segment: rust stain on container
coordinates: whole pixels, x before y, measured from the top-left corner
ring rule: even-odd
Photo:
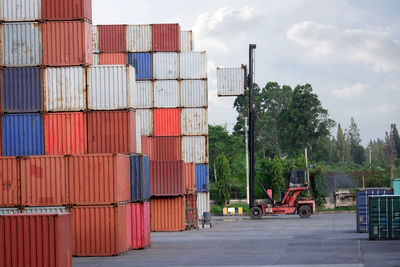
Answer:
[[[92,22],[92,0],[42,0],[42,19],[49,20],[71,20],[86,19]]]
[[[20,171],[19,162],[16,157],[1,157],[0,160],[0,203],[0,207],[10,207],[19,205],[20,193],[19,183]]]
[[[185,193],[188,194],[195,194],[196,192],[195,179],[196,181],[195,170],[195,164],[193,163],[184,163],[185,179]]]
[[[112,52],[117,53],[122,52],[126,52],[126,25],[98,25],[99,44],[99,48],[100,52]]]
[[[152,24],[152,35],[153,47],[153,51],[180,51],[181,45],[181,33],[179,24]]]
[[[127,54],[125,53],[102,53],[100,54],[99,55],[99,65],[126,65],[127,63]]]
[[[154,160],[154,141],[153,137],[143,136],[141,136],[142,154],[144,155],[148,155],[150,160]]]
[[[179,137],[155,137],[153,138],[154,146],[154,160],[180,160],[182,159],[181,144],[181,138]]]
[[[152,231],[158,232],[165,231],[181,231],[185,230],[185,199],[183,196],[181,197],[155,198],[150,200],[151,208],[151,227]]]
[[[176,108],[172,108],[170,109],[154,109],[154,135],[157,136],[179,136],[181,131],[180,120],[181,120],[180,115],[180,109]]]
[[[151,196],[175,196],[184,195],[185,191],[184,166],[183,161],[150,161],[150,188]]]

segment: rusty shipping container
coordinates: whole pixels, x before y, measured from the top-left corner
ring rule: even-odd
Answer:
[[[42,9],[41,7],[42,15],[43,20],[53,20],[57,21],[59,20],[63,21],[74,20],[81,20],[85,19],[91,21],[92,21],[92,0],[42,0]]]
[[[128,25],[126,30],[127,36],[127,51],[130,52],[148,52],[152,51],[152,26],[150,25]]]
[[[184,195],[185,191],[184,166],[182,161],[150,161],[150,196],[175,196]]]
[[[102,53],[100,54],[99,55],[99,65],[126,65],[127,63],[127,54],[125,53]]]
[[[130,213],[129,215],[128,205],[124,205],[115,207],[110,205],[111,206],[76,206],[71,209],[72,216],[73,256],[117,256],[124,252],[128,251],[131,245],[128,230]]]
[[[205,136],[183,136],[182,139],[182,158],[184,162],[201,163],[206,163],[208,162],[207,143],[207,137]]]
[[[0,207],[14,207],[20,205],[20,167],[19,160],[15,157],[0,157],[0,184],[2,185],[0,188]]]
[[[155,109],[153,110],[154,116],[154,135],[157,136],[180,136],[181,129],[180,120],[181,122],[180,113],[180,109],[176,108],[171,108],[173,109]]]
[[[150,202],[145,202],[143,203],[134,203],[130,204],[131,214],[130,212],[131,218],[131,249],[142,249],[150,246],[151,244],[150,216]]]
[[[179,84],[177,80],[159,80],[154,82],[154,107],[159,108],[175,108],[180,106],[180,101]]]
[[[27,21],[37,21],[41,19],[41,0],[1,0],[1,20],[10,22]]]
[[[25,157],[21,158],[21,205],[26,206],[60,206],[69,204],[68,195],[68,158],[64,156],[35,156],[31,157]]]
[[[179,24],[152,24],[152,33],[153,51],[161,51],[166,52],[173,51],[177,52],[180,51],[181,46],[180,42],[182,37],[180,36],[181,32]]]
[[[0,263],[6,267],[33,266],[72,267],[72,245],[71,214],[15,214],[11,215],[0,215]]]
[[[92,28],[92,39],[93,45],[92,43],[93,53],[98,53],[100,52],[99,47],[99,40],[98,27],[95,25],[93,25]]]
[[[195,194],[196,192],[196,187],[195,183],[196,181],[195,168],[195,164],[193,163],[184,163],[184,167],[185,175],[184,173],[185,181],[185,194]]]
[[[151,199],[150,203],[151,209],[151,230],[155,232],[176,231],[181,231],[185,230],[185,200],[184,195],[180,197],[173,197],[155,198]]]
[[[179,78],[179,54],[177,53],[165,52],[161,52],[157,53],[153,53],[153,79],[160,80],[168,79],[170,80],[174,80]]]
[[[191,52],[194,50],[193,47],[193,35],[191,30],[187,30],[189,31],[181,31],[181,52]]]
[[[136,109],[136,114],[137,116],[140,120],[141,125],[140,130],[141,130],[140,134],[144,136],[152,136],[154,133],[154,127],[153,120],[154,118],[152,109]]]
[[[181,137],[155,137],[153,138],[154,148],[154,157],[153,155],[154,160],[180,160],[182,159],[181,154],[182,154],[181,149]]]
[[[208,192],[199,192],[197,195],[197,201],[198,219],[200,220],[204,219],[204,212],[210,212],[210,193]]]
[[[86,114],[81,112],[72,112],[70,113],[50,113],[44,115],[44,132],[45,154],[50,155],[84,154],[87,153],[87,125]]]
[[[217,68],[217,92],[218,96],[235,96],[244,95],[245,83],[245,71],[244,66],[240,68]]]
[[[153,137],[143,136],[141,136],[142,152],[143,155],[148,155],[150,160],[154,160],[154,141]]]
[[[126,46],[126,25],[97,25],[98,30],[99,50],[101,52],[107,52],[118,53],[127,51]]]
[[[181,112],[181,131],[182,135],[208,135],[208,126],[207,109],[201,108],[183,108]]]

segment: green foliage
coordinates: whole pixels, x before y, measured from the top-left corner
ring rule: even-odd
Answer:
[[[366,160],[365,153],[363,146],[362,147],[361,142],[360,133],[358,127],[353,117],[351,117],[351,123],[349,128],[347,131],[347,142],[349,143],[350,147],[350,154],[353,162],[361,165]]]
[[[327,195],[328,191],[326,180],[324,176],[324,170],[321,165],[310,171],[310,184],[313,198],[318,206],[324,203],[325,203],[325,199]]]
[[[396,124],[392,124],[391,127],[391,135],[392,135],[395,146],[397,153],[397,158],[400,159],[400,137],[397,128]]]
[[[343,163],[348,161],[350,158],[350,150],[349,145],[346,139],[340,124],[338,125],[337,138],[337,147],[336,152],[337,150],[337,155],[339,163]]]
[[[211,205],[210,212],[210,213],[215,214],[223,214],[223,206],[217,205]]]
[[[283,165],[281,159],[280,159],[276,156],[275,156],[272,162],[272,175],[271,185],[272,193],[274,198],[279,200],[280,198],[281,191],[285,190],[286,189],[285,180],[283,174]]]
[[[217,184],[217,202],[219,205],[223,205],[228,204],[230,200],[231,186],[231,172],[230,168],[229,163],[224,154],[223,153],[218,156],[216,164]]]

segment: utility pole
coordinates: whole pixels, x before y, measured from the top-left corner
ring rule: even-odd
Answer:
[[[249,149],[248,142],[248,119],[249,118],[245,117],[245,145],[246,169],[246,190],[247,200],[247,204],[250,204],[249,191],[249,154],[248,147]]]
[[[372,152],[372,150],[370,146],[369,151],[369,160],[370,170],[371,168],[371,162],[372,162],[371,158],[372,154],[371,156]]]
[[[249,97],[249,143],[250,163],[249,192],[250,190],[249,196],[250,200],[249,207],[253,207],[254,203],[254,191],[255,169],[255,150],[254,139],[255,135],[254,132],[255,128],[254,107],[253,85],[254,61],[254,49],[256,49],[256,44],[249,44],[249,73],[248,77]]]

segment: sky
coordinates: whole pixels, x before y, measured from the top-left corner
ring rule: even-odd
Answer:
[[[299,84],[310,83],[332,119],[347,129],[350,124],[350,117],[354,118],[360,130],[363,145],[367,145],[370,139],[384,138],[385,132],[390,130],[390,124],[395,123],[400,126],[400,1],[396,0],[250,0],[212,0],[193,1],[187,0],[151,0],[147,1],[125,0],[93,0],[93,24],[127,24],[180,23],[182,30],[193,30],[194,46],[195,51],[207,51],[208,65],[209,106],[208,115],[210,124],[227,125],[228,129],[232,129],[236,121],[237,113],[233,107],[234,97],[222,98],[216,96],[216,67],[239,67],[243,64],[248,64],[248,44],[253,43],[257,44],[255,66],[255,80],[262,88],[269,80],[294,87]],[[332,134],[336,135],[336,127]]]

